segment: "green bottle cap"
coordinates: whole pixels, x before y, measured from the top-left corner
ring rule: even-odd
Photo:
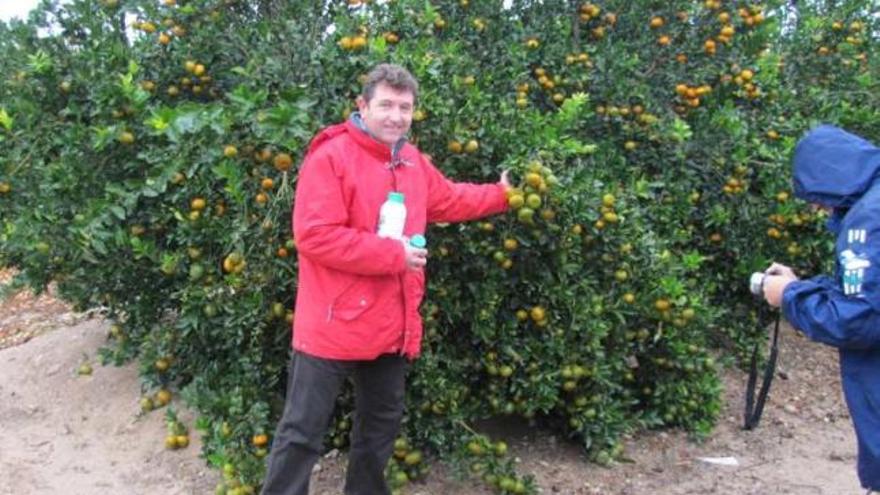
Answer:
[[[399,192],[390,192],[388,195],[388,200],[399,203],[404,203],[404,194]]]
[[[410,245],[417,248],[424,248],[427,244],[426,238],[423,235],[417,234],[410,238]]]

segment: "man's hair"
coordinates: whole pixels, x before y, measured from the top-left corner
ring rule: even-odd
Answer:
[[[363,88],[363,97],[365,101],[369,102],[374,94],[376,86],[383,82],[387,84],[397,91],[407,91],[413,94],[414,102],[418,97],[418,83],[410,72],[397,64],[379,64],[368,73]]]

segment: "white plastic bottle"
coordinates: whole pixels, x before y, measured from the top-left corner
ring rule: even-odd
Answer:
[[[382,205],[379,212],[378,233],[379,237],[384,237],[398,239],[402,239],[405,225],[407,212],[404,202],[404,194],[397,192],[390,192],[387,199]]]

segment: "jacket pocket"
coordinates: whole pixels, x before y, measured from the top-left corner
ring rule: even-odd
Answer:
[[[418,312],[418,308],[424,297],[425,293],[425,275],[423,270],[416,271],[410,271],[406,273],[407,297],[407,304],[416,312]]]
[[[358,318],[364,313],[376,304],[377,292],[375,282],[364,277],[359,277],[338,295],[331,304],[330,313],[329,318],[345,321],[352,321]]]

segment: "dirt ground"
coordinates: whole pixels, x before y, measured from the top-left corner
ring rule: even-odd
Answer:
[[[103,367],[97,364],[97,350],[105,341],[109,325],[96,315],[76,314],[49,294],[37,298],[23,292],[0,302],[0,495],[211,494],[220,477],[199,456],[200,444],[194,431],[188,448],[171,452],[164,448],[164,414],[139,415],[140,387],[135,366]],[[745,375],[735,370],[725,373],[725,406],[723,416],[712,436],[700,445],[692,442],[681,432],[644,432],[626,440],[626,457],[632,460],[605,468],[586,463],[578,446],[567,444],[546,431],[532,431],[518,423],[489,424],[489,433],[507,441],[523,472],[533,474],[543,494],[675,495],[696,494],[764,495],[862,495],[855,473],[855,439],[840,389],[836,351],[811,343],[787,327],[783,333],[779,369],[759,430],[747,433],[739,429]],[[487,495],[492,492],[471,481],[456,481],[443,465],[435,465],[424,482],[411,485],[406,492],[411,495]],[[330,456],[322,459],[314,477],[313,494],[326,495],[341,493],[345,456]],[[180,418],[193,430],[194,415],[175,401]],[[95,367],[91,375],[77,375],[76,370],[85,359]],[[736,466],[706,462],[706,458],[734,461]],[[9,281],[9,272],[0,272],[0,286]]]

